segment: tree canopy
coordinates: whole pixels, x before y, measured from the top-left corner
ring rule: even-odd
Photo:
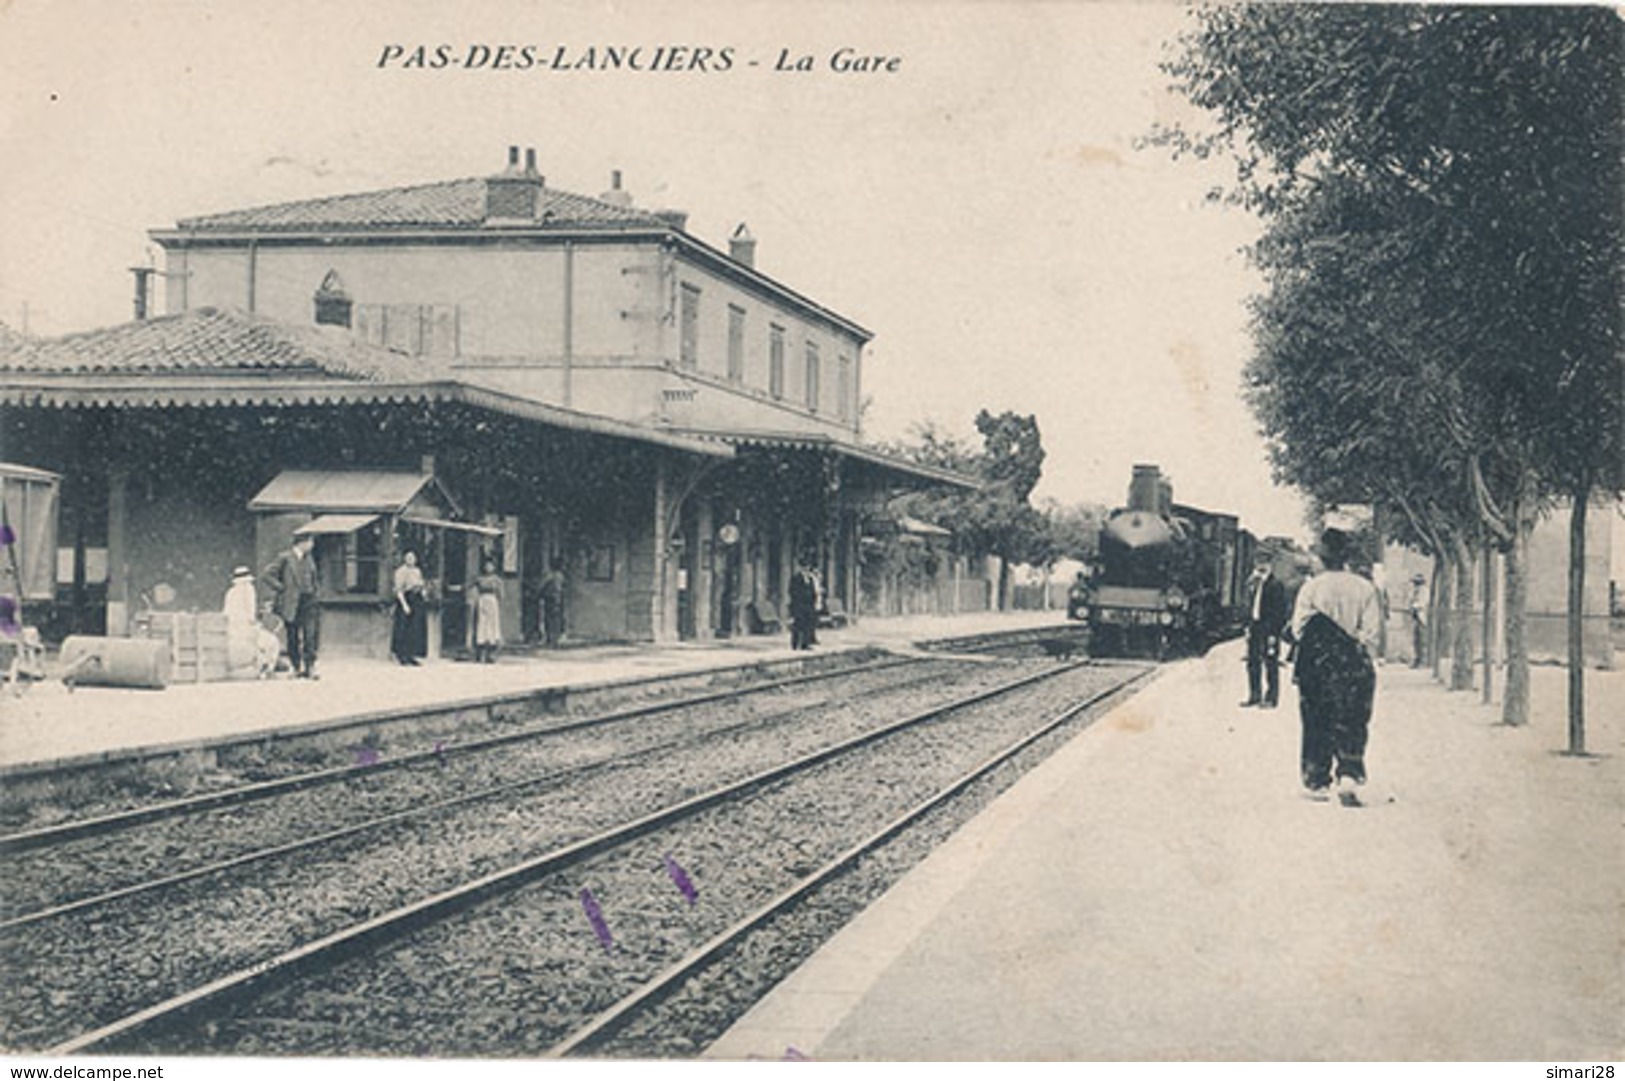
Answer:
[[[1545,500],[1565,495],[1582,508],[1589,495],[1621,489],[1621,220],[1625,207],[1622,107],[1625,73],[1625,24],[1608,8],[1246,4],[1203,9],[1166,68],[1180,90],[1215,121],[1209,130],[1165,129],[1156,138],[1179,153],[1233,155],[1237,179],[1227,198],[1262,215],[1268,228],[1252,252],[1268,283],[1254,310],[1255,354],[1248,368],[1246,392],[1269,442],[1276,475],[1323,503],[1370,502],[1390,510],[1422,547],[1460,562],[1469,543],[1488,540],[1512,554]]]

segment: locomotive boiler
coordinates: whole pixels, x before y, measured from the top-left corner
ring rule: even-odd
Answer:
[[[1126,506],[1113,512],[1101,530],[1097,573],[1084,609],[1091,628],[1091,652],[1098,654],[1149,654],[1160,658],[1173,651],[1200,650],[1240,628],[1243,582],[1251,561],[1252,536],[1240,527],[1236,516],[1173,503],[1171,484],[1156,465],[1135,465]]]

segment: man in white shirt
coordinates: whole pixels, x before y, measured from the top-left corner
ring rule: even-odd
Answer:
[[[1301,772],[1303,782],[1313,798],[1324,798],[1335,778],[1340,802],[1347,806],[1360,806],[1359,790],[1366,780],[1364,757],[1375,686],[1374,656],[1380,632],[1381,606],[1374,584],[1346,569],[1352,541],[1343,531],[1327,529],[1318,548],[1326,569],[1299,590],[1290,626],[1298,647],[1296,667],[1302,728]]]

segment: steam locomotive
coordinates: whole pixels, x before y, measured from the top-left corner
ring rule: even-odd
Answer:
[[[1091,653],[1098,655],[1147,654],[1161,658],[1173,652],[1199,651],[1221,639],[1239,633],[1244,620],[1245,586],[1257,540],[1239,524],[1238,516],[1172,503],[1172,486],[1156,465],[1135,465],[1125,507],[1113,511],[1102,528],[1096,572],[1068,611],[1087,620],[1091,630]]]

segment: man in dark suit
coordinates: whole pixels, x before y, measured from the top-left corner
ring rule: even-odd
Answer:
[[[1281,633],[1288,617],[1285,588],[1272,571],[1273,556],[1266,552],[1259,552],[1245,591],[1246,612],[1248,697],[1241,707],[1275,708],[1278,704],[1279,686],[1279,646]]]
[[[289,661],[297,677],[316,680],[315,667],[319,618],[318,573],[312,554],[314,540],[311,535],[296,535],[290,548],[280,554],[266,569],[262,579],[272,591],[272,608],[284,623]]]
[[[820,603],[818,582],[810,557],[802,560],[791,579],[789,587],[789,609],[791,620],[791,648],[799,650],[811,649],[816,642],[817,615]]]

